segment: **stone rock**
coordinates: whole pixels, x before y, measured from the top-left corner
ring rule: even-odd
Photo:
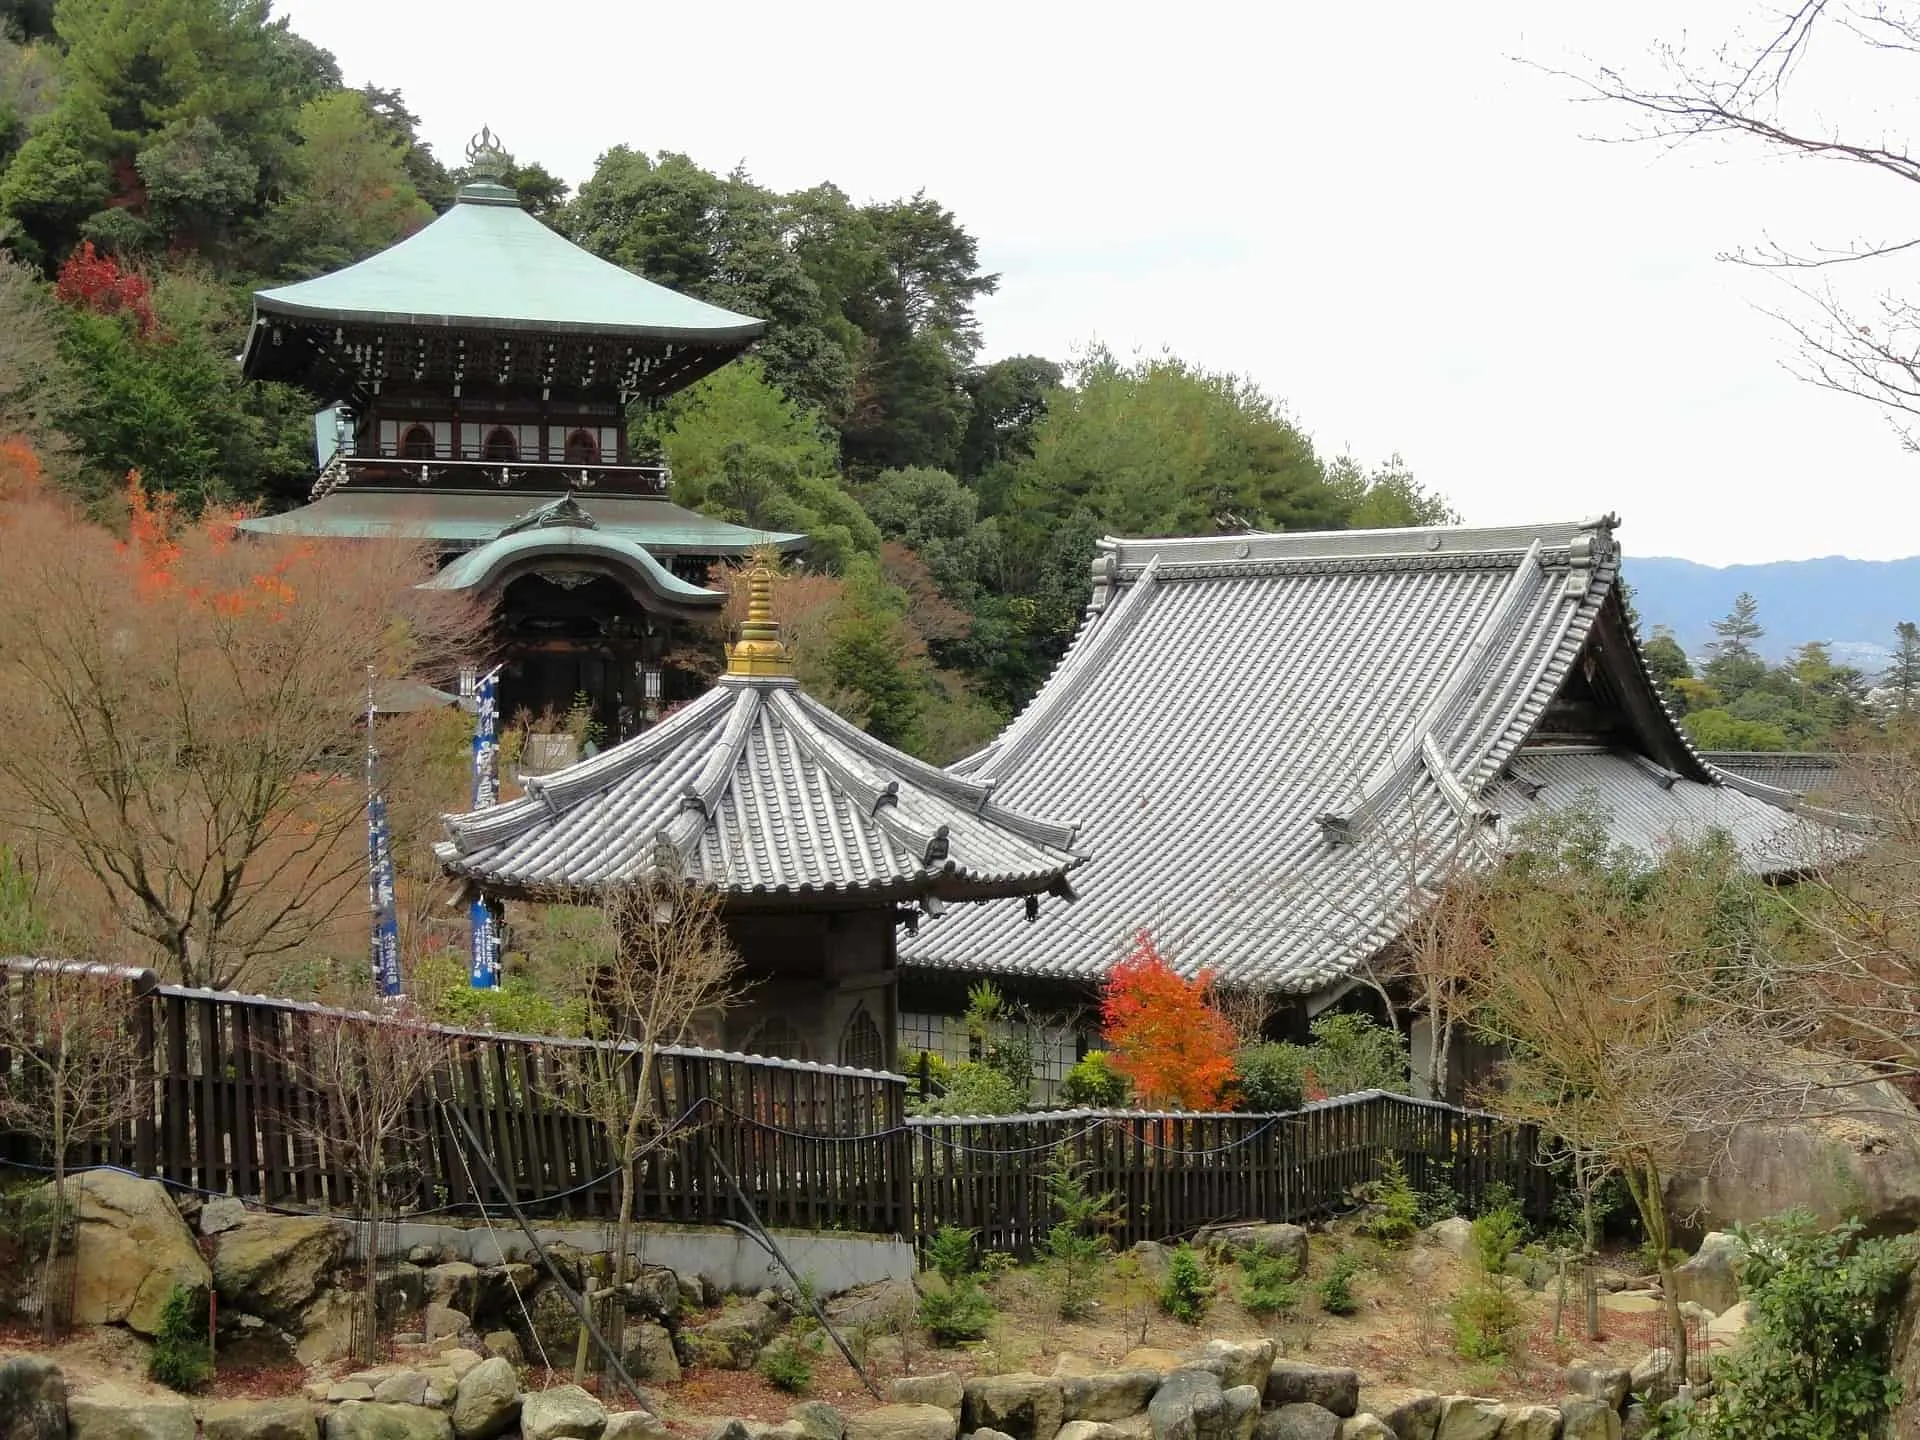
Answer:
[[[1731,1307],[1717,1316],[1708,1324],[1707,1337],[1710,1348],[1731,1347],[1746,1329],[1750,1316],[1750,1305],[1744,1301]]]
[[[440,1411],[407,1405],[393,1405],[354,1400],[341,1405],[327,1415],[323,1429],[324,1440],[449,1440],[452,1434],[447,1415]]]
[[[1667,1348],[1658,1348],[1650,1352],[1632,1367],[1630,1374],[1630,1390],[1632,1394],[1644,1396],[1659,1393],[1670,1393],[1671,1381],[1668,1375],[1674,1364],[1674,1355]]]
[[[218,1401],[208,1405],[202,1412],[203,1440],[317,1440],[318,1428],[311,1403],[300,1399]]]
[[[1167,1247],[1151,1240],[1143,1240],[1135,1243],[1128,1252],[1138,1263],[1143,1274],[1148,1280],[1156,1283],[1164,1279],[1171,1262],[1171,1256]]]
[[[645,1410],[635,1410],[609,1414],[600,1440],[666,1440],[668,1429],[659,1416]]]
[[[1434,1392],[1406,1387],[1364,1387],[1358,1396],[1358,1412],[1376,1415],[1399,1440],[1433,1440],[1442,1412],[1442,1398]]]
[[[480,1269],[468,1262],[454,1261],[435,1265],[425,1271],[428,1301],[470,1314],[476,1310],[479,1290]]]
[[[1164,1376],[1187,1363],[1185,1357],[1173,1351],[1152,1347],[1138,1347],[1131,1350],[1121,1359],[1120,1366],[1122,1370],[1150,1370]]]
[[[577,1312],[559,1284],[549,1281],[541,1283],[528,1300],[525,1315],[521,1314],[518,1305],[509,1313],[509,1326],[521,1338],[530,1359],[545,1355],[547,1361],[557,1365],[569,1363],[574,1352],[580,1323]]]
[[[1682,1301],[1677,1305],[1684,1322],[1696,1323],[1704,1331],[1716,1317],[1715,1312],[1705,1306],[1692,1301]]]
[[[1598,1268],[1594,1273],[1595,1287],[1603,1293],[1609,1293],[1636,1288],[1637,1278],[1619,1270],[1604,1268]]]
[[[427,1404],[428,1377],[418,1370],[402,1370],[382,1380],[374,1386],[372,1399],[378,1403],[423,1406]]]
[[[628,1282],[626,1304],[629,1313],[639,1314],[663,1321],[675,1318],[679,1312],[681,1296],[679,1278],[670,1268],[654,1265],[642,1265],[636,1277]]]
[[[824,1401],[802,1401],[789,1406],[788,1419],[812,1440],[844,1440],[846,1429],[846,1417],[834,1406]]]
[[[382,1321],[390,1324],[421,1309],[428,1301],[427,1271],[404,1260],[379,1270],[377,1277],[377,1300]]]
[[[1189,1366],[1204,1369],[1218,1376],[1224,1390],[1246,1385],[1264,1391],[1275,1353],[1274,1342],[1269,1339],[1240,1343],[1219,1339],[1207,1341],[1197,1359],[1187,1362]]]
[[[846,1417],[845,1440],[956,1440],[959,1426],[953,1415],[938,1406],[911,1404],[889,1404]]]
[[[1668,1183],[1668,1200],[1674,1214],[1697,1216],[1701,1228],[1725,1231],[1736,1222],[1752,1223],[1799,1207],[1811,1212],[1822,1227],[1856,1216],[1871,1235],[1888,1235],[1920,1228],[1920,1114],[1897,1088],[1862,1068],[1816,1057],[1802,1056],[1781,1063],[1782,1080],[1845,1086],[1842,1114],[1739,1125],[1729,1134],[1703,1132],[1688,1143]]]
[[[965,1440],[1012,1440],[1012,1437],[1006,1435],[1002,1432],[989,1428],[984,1427],[970,1433]]]
[[[1341,1421],[1340,1440],[1398,1440],[1394,1432],[1379,1418],[1370,1414],[1363,1414]]]
[[[327,1403],[342,1403],[350,1401],[371,1401],[373,1393],[372,1385],[364,1381],[350,1379],[328,1385],[324,1398]]]
[[[1148,1416],[1153,1440],[1249,1440],[1260,1409],[1260,1393],[1251,1386],[1223,1388],[1217,1377],[1203,1369],[1180,1369],[1167,1376],[1148,1405]]]
[[[1114,1371],[1064,1377],[1060,1379],[1064,1416],[1067,1421],[1107,1421],[1118,1420],[1143,1411],[1161,1382],[1162,1372],[1158,1369],[1141,1367]]]
[[[958,1418],[961,1412],[964,1395],[962,1380],[956,1371],[942,1371],[926,1375],[897,1377],[888,1384],[888,1400],[895,1404],[920,1404],[933,1405],[951,1412]]]
[[[1437,1440],[1494,1440],[1501,1432],[1507,1418],[1506,1408],[1497,1401],[1462,1395],[1449,1395],[1442,1398],[1441,1416],[1435,1433]]]
[[[778,1332],[782,1320],[769,1304],[755,1299],[730,1306],[716,1319],[684,1331],[695,1361],[721,1368],[746,1370],[752,1368],[762,1346]]]
[[[489,1321],[497,1325],[520,1317],[521,1297],[531,1297],[538,1285],[539,1273],[533,1266],[521,1263],[505,1263],[480,1270],[476,1282],[471,1313],[477,1321]]]
[[[606,1424],[606,1412],[599,1402],[578,1386],[564,1385],[541,1391],[530,1392],[522,1398],[520,1410],[520,1429],[523,1440],[599,1440]]]
[[[1635,1402],[1627,1407],[1622,1416],[1621,1440],[1642,1440],[1653,1427],[1653,1412],[1646,1404]]]
[[[327,1219],[251,1214],[238,1226],[217,1236],[211,1276],[223,1304],[293,1328],[312,1329],[307,1312],[345,1255],[346,1233]]]
[[[1463,1259],[1471,1253],[1473,1244],[1471,1222],[1463,1217],[1455,1216],[1433,1223],[1422,1233],[1426,1243]]]
[[[1584,1363],[1569,1365],[1564,1373],[1563,1382],[1567,1393],[1586,1398],[1602,1400],[1616,1410],[1624,1404],[1631,1387],[1631,1373],[1626,1367]]]
[[[726,1420],[706,1433],[705,1440],[757,1440],[753,1430],[749,1429],[747,1422],[735,1418]]]
[[[847,1292],[828,1301],[825,1307],[828,1318],[836,1324],[850,1327],[891,1323],[917,1312],[920,1297],[910,1280],[890,1280]]]
[[[1294,1260],[1301,1276],[1306,1274],[1308,1262],[1308,1234],[1304,1228],[1295,1224],[1275,1223],[1214,1226],[1203,1227],[1197,1234],[1195,1244],[1203,1247],[1219,1245],[1234,1250],[1248,1249],[1278,1257],[1288,1257]]]
[[[429,1341],[447,1337],[457,1337],[472,1330],[471,1317],[464,1311],[436,1302],[430,1302],[426,1308],[423,1319],[424,1333]]]
[[[518,1338],[510,1331],[493,1331],[482,1338],[482,1347],[487,1356],[500,1358],[517,1367],[525,1363],[524,1351]]]
[[[1717,1315],[1740,1302],[1739,1268],[1745,1258],[1745,1248],[1735,1236],[1722,1231],[1711,1231],[1703,1237],[1696,1253],[1674,1271],[1675,1294],[1680,1301],[1696,1303]]]
[[[458,1379],[451,1416],[452,1429],[461,1440],[489,1440],[510,1427],[518,1416],[521,1402],[518,1381],[514,1366],[498,1356],[480,1362]]]
[[[1664,1306],[1664,1301],[1657,1291],[1635,1290],[1602,1294],[1599,1298],[1599,1306],[1601,1310],[1619,1314],[1647,1315],[1660,1311]]]
[[[1621,1440],[1622,1424],[1619,1411],[1602,1400],[1582,1397],[1566,1397],[1560,1404],[1561,1421],[1560,1440]]]
[[[1339,1440],[1342,1430],[1342,1419],[1326,1409],[1311,1403],[1297,1402],[1283,1405],[1264,1413],[1257,1419],[1254,1429],[1255,1440]]]
[[[1561,1414],[1555,1407],[1536,1404],[1514,1404],[1507,1408],[1505,1420],[1498,1434],[1501,1440],[1557,1440],[1561,1429]]]
[[[967,1429],[993,1428],[1019,1440],[1052,1440],[1064,1422],[1063,1382],[1054,1378],[1019,1372],[1001,1375],[975,1377],[965,1382],[961,1417]]]
[[[52,1360],[36,1355],[18,1355],[0,1361],[0,1436],[12,1440],[67,1440],[68,1412],[66,1387],[62,1372]]]
[[[484,1357],[471,1349],[456,1347],[447,1350],[439,1356],[437,1364],[449,1372],[456,1382],[481,1363]]]
[[[68,1440],[195,1440],[197,1428],[191,1404],[184,1397],[138,1393],[111,1385],[100,1385],[67,1397]]]
[[[76,1217],[72,1320],[83,1325],[121,1323],[149,1337],[157,1331],[161,1312],[175,1287],[184,1286],[203,1297],[211,1277],[193,1237],[160,1183],[108,1170],[92,1170],[67,1178],[67,1204]],[[50,1183],[38,1192],[48,1202],[53,1197]]]
[[[1097,1421],[1079,1420],[1066,1422],[1061,1428],[1053,1440],[1124,1440],[1123,1432],[1109,1423]]]
[[[622,1363],[636,1381],[651,1384],[677,1384],[681,1378],[681,1367],[670,1334],[663,1326],[651,1322],[628,1319],[620,1347]]]
[[[1340,1417],[1353,1417],[1358,1409],[1359,1376],[1353,1369],[1315,1365],[1279,1358],[1271,1365],[1265,1389],[1265,1402],[1271,1407],[1304,1402],[1317,1405]]]
[[[243,1202],[235,1196],[217,1196],[206,1199],[197,1218],[197,1228],[203,1236],[216,1235],[238,1227],[246,1219],[247,1211]]]

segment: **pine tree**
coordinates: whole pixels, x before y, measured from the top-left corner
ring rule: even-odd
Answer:
[[[1901,621],[1896,628],[1896,643],[1893,662],[1883,676],[1883,683],[1893,691],[1893,708],[1901,715],[1911,714],[1920,704],[1920,628],[1914,621]]]
[[[1757,619],[1757,602],[1749,592],[1742,592],[1735,600],[1732,610],[1724,618],[1714,621],[1712,627],[1717,637],[1709,647],[1712,658],[1704,668],[1704,675],[1729,703],[1758,683],[1766,674],[1766,666],[1756,646],[1766,632]]]

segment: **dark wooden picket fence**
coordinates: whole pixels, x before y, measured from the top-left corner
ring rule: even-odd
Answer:
[[[639,1218],[682,1222],[745,1221],[730,1175],[765,1224],[907,1236],[921,1242],[947,1223],[978,1230],[983,1246],[1027,1257],[1050,1221],[1043,1170],[1060,1149],[1082,1166],[1093,1191],[1112,1191],[1123,1210],[1117,1240],[1187,1236],[1204,1224],[1240,1219],[1297,1220],[1339,1212],[1392,1156],[1419,1188],[1444,1181],[1469,1202],[1502,1184],[1539,1218],[1552,1201],[1534,1130],[1483,1113],[1371,1091],[1272,1115],[1076,1111],[975,1118],[907,1118],[908,1080],[898,1075],[674,1046],[661,1052],[654,1080],[656,1109],[673,1127],[651,1156],[635,1201]],[[229,1193],[281,1208],[355,1214],[364,1207],[327,1136],[337,1099],[311,1084],[313,1047],[336,1027],[389,1021],[282,999],[158,986],[148,973],[95,969],[96,980],[129,988],[139,1060],[127,1083],[151,1097],[119,1135],[80,1157],[204,1192]],[[510,1197],[532,1216],[561,1219],[610,1218],[618,1198],[607,1138],[565,1102],[574,1078],[566,1058],[591,1042],[428,1027],[446,1046],[446,1060],[410,1102],[406,1164],[383,1203],[414,1219],[498,1209]],[[0,1000],[16,1017],[44,1003],[47,966],[0,961]],[[0,1163],[34,1166],[47,1160],[31,1133],[0,1134]],[[501,1188],[453,1114],[462,1115],[506,1184]],[[11,1059],[0,1049],[0,1081],[9,1077]]]

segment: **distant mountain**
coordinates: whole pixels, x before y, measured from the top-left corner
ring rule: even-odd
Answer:
[[[1804,642],[1825,641],[1833,645],[1835,658],[1869,669],[1884,665],[1897,623],[1920,618],[1920,556],[1892,561],[1865,561],[1841,557],[1714,567],[1678,558],[1629,556],[1623,570],[1645,631],[1661,624],[1671,629],[1690,656],[1700,660],[1714,637],[1711,623],[1727,614],[1738,594],[1749,591],[1758,602],[1759,619],[1767,631],[1760,648],[1771,659],[1779,660]]]

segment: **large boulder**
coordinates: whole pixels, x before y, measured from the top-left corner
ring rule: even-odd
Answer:
[[[1463,1217],[1453,1216],[1429,1225],[1422,1233],[1423,1240],[1428,1244],[1458,1257],[1465,1258],[1473,1251],[1472,1223]]]
[[[458,1380],[451,1417],[452,1428],[461,1440],[490,1440],[510,1427],[519,1415],[521,1402],[518,1380],[513,1366],[502,1358],[495,1357],[484,1360],[469,1370]]]
[[[1054,1440],[1128,1440],[1126,1434],[1117,1427],[1105,1422],[1080,1420],[1066,1422],[1057,1433]]]
[[[813,1400],[796,1402],[788,1409],[788,1423],[798,1427],[799,1431],[810,1440],[844,1440],[847,1423],[846,1417],[838,1408],[827,1402]]]
[[[1601,1400],[1581,1397],[1567,1397],[1560,1402],[1561,1425],[1560,1440],[1621,1440],[1622,1422],[1619,1411]]]
[[[728,1306],[715,1320],[682,1331],[692,1363],[726,1369],[752,1369],[761,1349],[779,1330],[782,1319],[770,1306],[756,1298]]]
[[[648,1321],[628,1318],[625,1324],[624,1335],[620,1345],[622,1364],[637,1382],[649,1384],[677,1384],[681,1378],[681,1368],[670,1333],[661,1325]]]
[[[557,1366],[569,1363],[575,1351],[580,1324],[578,1313],[564,1288],[552,1280],[541,1283],[527,1300],[525,1314],[517,1305],[507,1313],[508,1327],[521,1337],[530,1361],[544,1356],[546,1362]]]
[[[1249,1440],[1260,1409],[1260,1392],[1249,1386],[1222,1388],[1218,1377],[1202,1369],[1180,1369],[1167,1376],[1147,1407],[1152,1440]]]
[[[1443,1396],[1440,1420],[1436,1428],[1436,1440],[1495,1440],[1500,1434],[1507,1418],[1505,1407],[1497,1401],[1462,1395]]]
[[[523,1440],[599,1440],[606,1425],[606,1411],[596,1399],[578,1386],[564,1385],[547,1390],[530,1392],[521,1399],[520,1429]]]
[[[69,1440],[195,1440],[197,1427],[191,1404],[184,1397],[139,1392],[113,1385],[101,1385],[69,1396],[67,1404]]]
[[[1340,1440],[1397,1440],[1395,1433],[1385,1422],[1371,1414],[1363,1414],[1341,1421]]]
[[[327,1415],[323,1428],[324,1440],[451,1440],[452,1432],[447,1415],[439,1410],[403,1405],[380,1404],[369,1401],[354,1400],[343,1403]]]
[[[1704,1132],[1692,1138],[1668,1181],[1667,1195],[1674,1214],[1690,1216],[1702,1230],[1727,1230],[1736,1222],[1753,1223],[1799,1207],[1810,1211],[1824,1226],[1857,1217],[1871,1234],[1896,1234],[1920,1228],[1920,1113],[1890,1082],[1872,1079],[1866,1070],[1835,1061],[1804,1057],[1780,1068],[1783,1083],[1817,1086],[1821,1107],[1833,1113],[1737,1126],[1728,1134]]]
[[[918,1376],[900,1376],[888,1383],[888,1400],[895,1404],[917,1404],[934,1405],[953,1413],[957,1419],[960,1414],[964,1398],[963,1382],[957,1372],[949,1370]]]
[[[846,1416],[845,1440],[957,1440],[958,1423],[953,1415],[938,1406],[915,1404],[889,1404]]]
[[[1569,1365],[1564,1374],[1564,1384],[1568,1393],[1576,1396],[1603,1401],[1616,1410],[1623,1405],[1631,1388],[1631,1372],[1627,1367],[1589,1363]]]
[[[1140,1368],[1061,1377],[1060,1382],[1065,1421],[1108,1421],[1121,1419],[1144,1410],[1161,1381],[1162,1373],[1156,1369]]]
[[[476,1311],[481,1271],[475,1266],[463,1260],[435,1265],[424,1272],[428,1300],[471,1315]]]
[[[678,1315],[681,1302],[681,1287],[678,1275],[671,1268],[655,1265],[641,1265],[636,1276],[627,1282],[625,1303],[629,1312],[662,1321],[670,1320]]]
[[[1301,1275],[1306,1274],[1308,1262],[1308,1233],[1302,1226],[1283,1223],[1252,1223],[1203,1227],[1197,1234],[1195,1243],[1203,1247],[1222,1247],[1232,1250],[1251,1250],[1272,1256],[1293,1258]]]
[[[1703,1236],[1696,1253],[1674,1271],[1675,1293],[1680,1302],[1697,1304],[1717,1315],[1741,1302],[1739,1270],[1745,1259],[1745,1247],[1734,1235],[1721,1231],[1712,1231]]]
[[[1216,1338],[1207,1342],[1197,1358],[1187,1363],[1194,1368],[1203,1369],[1219,1377],[1223,1390],[1245,1385],[1264,1391],[1275,1354],[1275,1344],[1270,1338],[1241,1343]]]
[[[1505,1422],[1499,1432],[1499,1440],[1557,1440],[1561,1432],[1562,1419],[1559,1410],[1550,1406],[1535,1404],[1512,1404],[1507,1409]]]
[[[1304,1402],[1317,1405],[1341,1417],[1350,1417],[1356,1414],[1359,1392],[1359,1376],[1354,1369],[1314,1365],[1286,1359],[1277,1359],[1271,1364],[1265,1388],[1265,1402],[1271,1407]]]
[[[669,1432],[662,1418],[648,1411],[635,1410],[609,1414],[602,1435],[602,1440],[667,1440]]]
[[[307,1328],[307,1312],[320,1297],[345,1254],[347,1234],[328,1219],[250,1213],[241,1224],[216,1236],[211,1277],[223,1304],[302,1331]]]
[[[967,1430],[991,1428],[1020,1440],[1052,1440],[1064,1422],[1063,1381],[1030,1373],[1012,1373],[1000,1375],[975,1377],[964,1385],[962,1420]]]
[[[1376,1416],[1401,1440],[1433,1440],[1442,1412],[1442,1399],[1436,1392],[1406,1387],[1364,1387],[1358,1396],[1358,1412]]]
[[[91,1170],[67,1180],[67,1204],[76,1216],[72,1319],[80,1325],[122,1323],[143,1335],[155,1334],[162,1311],[176,1285],[204,1295],[210,1278],[192,1234],[160,1184],[110,1170]],[[53,1187],[42,1187],[41,1196],[50,1204]]]
[[[520,1319],[520,1308],[523,1298],[532,1296],[537,1287],[540,1273],[532,1266],[522,1263],[504,1263],[481,1270],[476,1281],[473,1308],[470,1312],[477,1322],[484,1322],[495,1327]]]
[[[304,1399],[219,1400],[208,1405],[202,1413],[203,1440],[317,1440],[318,1428],[312,1405]],[[212,1209],[216,1202],[209,1201],[206,1209]]]
[[[10,1440],[67,1440],[68,1422],[67,1394],[63,1374],[53,1361],[43,1356],[22,1355],[0,1360],[0,1436]]]
[[[1308,1403],[1288,1403],[1260,1415],[1254,1427],[1254,1440],[1340,1440],[1342,1419],[1321,1406]]]

